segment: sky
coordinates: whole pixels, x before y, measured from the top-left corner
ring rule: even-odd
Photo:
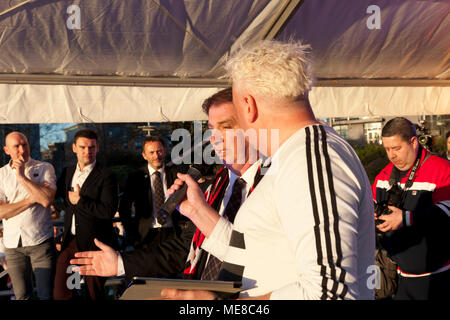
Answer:
[[[40,150],[48,150],[48,144],[58,142],[65,142],[66,140],[65,132],[62,130],[65,128],[74,125],[74,123],[45,123],[40,125]]]

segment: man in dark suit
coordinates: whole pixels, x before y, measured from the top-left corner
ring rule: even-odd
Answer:
[[[135,276],[160,277],[174,277],[184,272],[184,278],[197,279],[203,279],[205,269],[212,255],[201,250],[201,243],[205,238],[192,222],[188,221],[176,236],[160,244],[147,247],[143,249],[126,252],[121,252],[119,256],[116,251],[108,246],[98,241],[95,242],[102,251],[80,252],[75,255],[80,259],[73,259],[72,263],[84,265],[80,267],[81,274],[92,275],[112,276],[124,274],[128,282]],[[254,173],[250,174],[252,170],[247,170],[251,165],[248,161],[244,164],[240,164],[237,161],[224,165],[217,173],[207,193],[207,201],[215,210],[223,212],[231,197],[231,190],[237,178],[248,171],[250,178],[245,189],[249,189],[259,181],[256,177],[253,184]],[[226,128],[235,128],[235,123],[232,102],[231,87],[220,91],[206,100],[203,105],[203,109],[208,115],[210,128],[224,133]],[[226,159],[225,149],[222,145],[217,151],[222,159]],[[237,159],[237,152],[233,152]],[[244,190],[247,195],[249,190]],[[219,145],[213,141],[213,145]]]
[[[152,136],[144,138],[142,156],[147,161],[147,165],[129,175],[125,185],[124,193],[120,201],[119,210],[120,217],[125,229],[127,244],[140,248],[153,244],[158,244],[173,235],[180,221],[180,214],[176,212],[168,218],[164,225],[159,224],[156,218],[156,214],[165,200],[165,191],[172,185],[178,171],[177,167],[168,167],[164,165],[164,161],[166,154],[166,148],[163,140],[159,137]],[[134,217],[132,214],[132,205],[134,205]]]
[[[118,202],[118,189],[115,175],[96,161],[96,155],[98,151],[97,134],[90,130],[80,130],[74,135],[73,150],[77,157],[77,164],[64,169],[58,181],[57,188],[57,195],[63,198],[66,208],[64,220],[64,232],[62,246],[57,262],[54,292],[54,300],[68,300],[73,298],[73,289],[79,289],[79,285],[70,279],[73,270],[70,266],[70,260],[78,250],[96,250],[94,238],[98,239],[112,247],[117,248],[117,239],[113,229],[112,218],[117,210]],[[87,276],[85,279],[90,299],[95,300],[103,298],[103,287],[106,279],[94,276]]]

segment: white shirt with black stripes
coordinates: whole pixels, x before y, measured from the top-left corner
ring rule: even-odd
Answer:
[[[243,241],[236,241],[229,247],[224,259],[228,266],[233,266],[233,270],[242,270],[243,291],[240,297],[252,297],[272,292],[271,299],[374,299],[373,273],[375,242],[374,214],[371,187],[364,169],[352,148],[332,129],[325,125],[311,125],[296,132],[282,145],[272,158],[272,165],[265,176],[237,213],[233,230]]]

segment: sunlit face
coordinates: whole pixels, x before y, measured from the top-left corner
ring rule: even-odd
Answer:
[[[78,163],[81,169],[86,166],[91,165],[96,159],[96,155],[98,151],[98,145],[96,139],[91,139],[80,137],[72,144],[73,150],[77,157]]]
[[[248,152],[244,137],[238,139],[237,132],[238,127],[233,104],[234,103],[229,102],[212,105],[210,108],[208,115],[208,124],[210,129],[212,130],[211,143],[218,157],[228,166],[237,171],[247,162]],[[227,139],[233,139],[228,142]]]
[[[160,141],[151,141],[145,143],[144,148],[142,154],[143,157],[153,169],[157,170],[163,167],[166,154],[166,151],[163,145]]]
[[[11,160],[22,160],[25,162],[27,162],[30,156],[30,148],[27,139],[24,135],[17,132],[13,132],[6,137],[4,152],[11,157]]]
[[[409,170],[413,165],[416,158],[418,147],[418,142],[416,137],[412,137],[410,140],[406,141],[402,139],[400,135],[395,135],[390,137],[382,137],[383,147],[385,148],[387,155],[389,159],[398,170],[404,171]]]

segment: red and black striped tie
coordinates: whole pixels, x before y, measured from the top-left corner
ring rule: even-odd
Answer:
[[[231,195],[223,214],[232,224],[240,205],[241,207],[243,189],[245,189],[246,182],[241,178],[237,178],[233,186]],[[212,255],[210,255],[206,266],[201,276],[201,280],[216,280],[222,263],[222,261]]]

